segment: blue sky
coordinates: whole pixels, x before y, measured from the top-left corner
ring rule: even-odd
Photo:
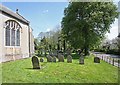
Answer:
[[[64,14],[64,8],[69,4],[66,2],[3,2],[5,3],[1,3],[4,5],[11,9],[11,10],[15,12],[17,8],[18,10],[19,8],[19,13],[25,17],[26,19],[30,21],[30,24],[33,30],[33,33],[36,38],[37,36],[40,32],[50,31],[48,30],[53,29],[54,29],[56,25],[59,25],[61,21]]]
[[[33,33],[34,37],[37,37],[40,32],[43,32],[51,30],[55,28],[56,26],[56,25],[60,24],[61,21],[63,16],[64,16],[64,8],[68,6],[68,2],[2,2],[2,4],[6,6],[11,9],[11,10],[15,12],[16,9],[19,9],[19,13],[25,17],[26,19],[30,21],[30,24],[33,29]],[[111,39],[115,38],[118,34],[118,21],[116,18],[116,22],[115,20],[114,24],[111,25],[111,28],[110,33],[107,33],[106,36],[108,36],[109,39]],[[116,3],[114,4],[117,4],[119,0],[115,0]]]

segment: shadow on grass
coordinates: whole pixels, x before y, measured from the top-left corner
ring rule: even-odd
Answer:
[[[26,68],[24,69],[33,70],[39,70],[41,69],[36,69],[30,68]]]
[[[1,85],[120,85],[117,83],[4,83]]]

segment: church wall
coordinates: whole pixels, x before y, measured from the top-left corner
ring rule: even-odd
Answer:
[[[3,14],[1,14],[2,19],[2,23],[0,25],[1,28],[0,33],[1,37],[0,35],[0,45],[2,49],[0,49],[0,56],[2,56],[2,62],[13,60],[24,58],[29,57],[29,45],[28,32],[29,26],[20,22],[13,18]],[[16,21],[21,25],[22,29],[20,33],[21,33],[20,42],[20,46],[5,46],[5,30],[4,25],[5,21],[7,21],[8,20],[15,20]]]
[[[2,50],[3,46],[3,31],[2,26],[3,28],[2,19],[2,15],[0,11],[0,62],[2,62],[3,50],[2,52],[3,48]]]
[[[24,28],[22,28],[21,39],[21,51],[22,53],[24,58],[27,57],[29,57],[29,35],[28,37],[29,33],[28,35],[29,30],[28,32],[29,27],[25,25],[21,25],[23,24],[20,25]]]

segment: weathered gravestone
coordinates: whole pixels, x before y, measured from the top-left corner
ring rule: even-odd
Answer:
[[[100,63],[100,58],[98,57],[94,57],[94,63]]]
[[[54,50],[53,53],[54,56],[57,56],[57,50]]]
[[[64,56],[60,54],[58,54],[58,62],[64,62]]]
[[[52,58],[49,54],[47,57],[47,62],[52,62],[53,59]]]
[[[68,63],[72,63],[72,56],[70,55],[67,56],[67,61]]]
[[[33,69],[40,69],[39,61],[37,57],[35,55],[34,57],[33,55],[32,60]]]
[[[69,49],[71,48],[67,49],[67,55],[71,55],[71,49]]]
[[[54,54],[50,51],[49,54],[51,56]]]
[[[79,64],[84,64],[84,56],[82,54],[79,59]]]
[[[44,62],[44,59],[42,58],[40,58],[40,62]]]
[[[56,58],[57,57],[53,56],[53,62],[56,62]]]

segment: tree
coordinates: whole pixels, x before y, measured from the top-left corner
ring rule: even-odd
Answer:
[[[77,49],[80,48],[83,50],[85,55],[88,55],[89,53],[89,49],[93,47],[99,43],[97,42],[100,42],[106,33],[107,31],[108,33],[110,29],[110,25],[116,20],[114,19],[118,17],[117,6],[113,4],[113,2],[81,2],[70,2],[67,8],[65,8],[64,12],[64,16],[61,23],[62,25],[62,32],[66,37],[65,39],[70,42],[71,46],[72,46]]]
[[[35,38],[34,41],[34,49],[37,50],[38,50],[39,46],[38,48],[39,45],[39,42],[37,38]]]
[[[48,49],[48,42],[46,37],[44,35],[44,37],[41,41],[41,42],[44,47],[44,52],[46,58],[47,53],[46,53]]]

